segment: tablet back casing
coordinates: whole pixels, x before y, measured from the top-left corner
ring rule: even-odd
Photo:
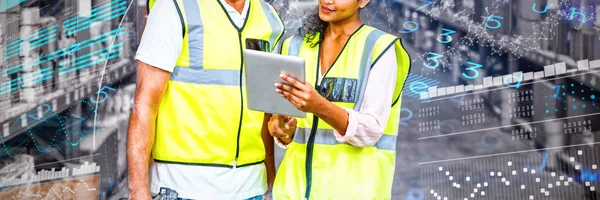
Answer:
[[[278,114],[303,118],[307,115],[304,112],[299,110],[285,98],[275,91],[274,83],[285,83],[279,76],[281,73],[285,73],[305,83],[305,62],[303,58],[291,56],[286,56],[272,53],[268,53],[245,49],[244,54],[246,64],[245,73],[245,79],[247,95],[247,104],[249,109],[274,114]]]

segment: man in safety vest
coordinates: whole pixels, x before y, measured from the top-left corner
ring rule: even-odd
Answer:
[[[273,138],[266,132],[261,134],[264,113],[248,110],[245,90],[243,50],[246,45],[246,39],[256,39],[268,42],[273,50],[283,34],[283,23],[274,9],[262,0],[150,0],[147,5],[149,13],[144,32],[136,57],[139,62],[135,103],[130,119],[127,142],[130,199],[149,199],[162,187],[175,190],[180,198],[207,199],[260,199],[262,195],[270,192],[274,176]],[[154,162],[150,165],[150,154]]]

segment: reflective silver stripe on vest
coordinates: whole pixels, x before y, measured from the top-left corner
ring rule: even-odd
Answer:
[[[183,1],[188,29],[187,37],[188,35],[189,61],[189,67],[183,66],[176,66],[173,71],[170,78],[171,81],[212,85],[239,85],[239,70],[207,70],[203,69],[204,26],[201,17],[199,7],[197,1],[187,1]]]
[[[170,79],[171,81],[191,83],[209,85],[237,86],[239,86],[240,70],[218,70],[210,69],[210,70],[199,68],[175,67]]]
[[[266,15],[268,21],[272,30],[271,35],[269,39],[271,51],[275,50],[276,43],[279,36],[283,29],[283,28],[280,22],[279,23],[279,18],[277,14],[272,11],[267,3],[263,1],[260,1],[262,6],[262,8]]]
[[[317,129],[315,136],[315,144],[328,145],[350,144],[343,142],[338,142],[335,137],[333,130],[321,129]],[[391,135],[383,134],[379,141],[375,145],[376,148],[383,150],[396,151],[396,139],[397,139],[396,135]],[[294,142],[302,144],[306,144],[309,138],[311,129],[309,128],[297,128],[293,140]]]
[[[296,35],[294,35],[290,40],[288,47],[288,54],[286,55],[295,56],[299,56],[299,52],[301,48],[302,42],[303,42],[302,38]]]
[[[367,37],[365,43],[361,59],[360,68],[358,79],[357,96],[357,100],[354,105],[353,110],[358,111],[362,105],[364,97],[364,92],[365,92],[369,74],[371,68],[372,56],[375,45],[378,39],[386,33],[383,32],[376,29],[371,31]]]
[[[193,0],[185,0],[181,2],[183,2],[184,6],[187,23],[188,28],[188,32],[187,34],[188,38],[189,56],[189,68],[203,68],[203,56],[204,30],[204,25],[203,25],[199,8],[197,1]]]

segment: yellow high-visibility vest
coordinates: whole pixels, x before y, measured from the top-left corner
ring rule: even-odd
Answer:
[[[156,134],[152,152],[153,159],[158,162],[229,167],[239,167],[262,163],[265,157],[265,151],[261,135],[263,113],[247,109],[246,90],[243,78],[244,64],[242,52],[245,47],[247,38],[269,41],[272,50],[283,33],[283,23],[273,8],[262,0],[249,0],[248,16],[242,28],[235,27],[219,0],[173,0],[176,4],[183,26],[183,46],[159,108],[156,124]]]
[[[282,47],[282,54],[299,56],[305,58],[306,66],[307,81],[314,84],[318,92],[329,101],[342,108],[358,110],[362,104],[368,76],[370,70],[387,49],[395,48],[398,65],[396,85],[391,107],[391,112],[383,135],[373,147],[358,147],[345,143],[338,142],[335,138],[332,127],[311,113],[307,113],[306,118],[299,119],[293,140],[286,152],[283,160],[278,170],[273,191],[273,197],[278,200],[287,199],[313,199],[317,200],[340,199],[390,199],[395,166],[396,142],[400,116],[402,89],[410,67],[410,58],[402,46],[399,38],[368,26],[363,25],[351,36],[333,65],[326,73],[320,85],[315,84],[320,73],[319,65],[320,45],[312,48],[307,38],[295,36],[284,41]]]
[[[152,8],[156,2],[158,0],[147,0],[146,7],[147,5],[147,13],[149,13],[149,12]]]

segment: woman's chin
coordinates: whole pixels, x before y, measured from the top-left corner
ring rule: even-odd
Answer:
[[[322,21],[327,22],[328,22],[332,21],[333,17],[327,14],[325,14],[321,12],[319,12],[319,17]]]

